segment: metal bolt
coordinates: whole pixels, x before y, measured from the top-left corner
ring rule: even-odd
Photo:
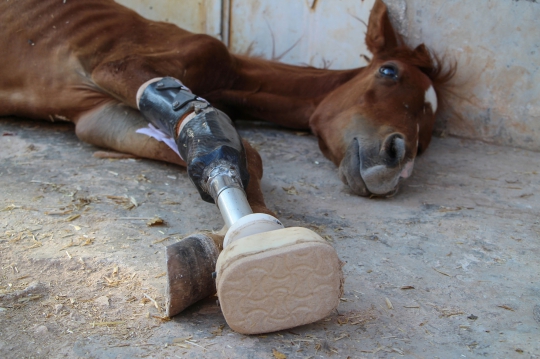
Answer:
[[[159,83],[158,82],[156,86],[158,87],[156,88],[160,88],[164,87],[164,84],[160,82]]]
[[[175,109],[180,106],[180,103],[178,101],[174,101],[172,104],[173,108]]]
[[[204,109],[208,107],[208,105],[205,101],[204,103],[199,102],[195,102],[194,107],[194,112],[197,114],[201,113]]]

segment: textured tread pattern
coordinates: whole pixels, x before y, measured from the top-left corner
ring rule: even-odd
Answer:
[[[224,270],[218,281],[218,294],[222,311],[228,324],[233,330],[245,334],[256,334],[281,330],[318,321],[329,315],[337,306],[342,293],[342,285],[343,279],[340,262],[333,247],[325,243],[309,242],[269,250],[237,259]]]

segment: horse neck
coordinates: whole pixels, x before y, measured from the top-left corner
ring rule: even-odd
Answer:
[[[213,102],[226,104],[226,109],[232,112],[235,116],[272,122],[286,127],[300,129],[309,129],[309,119],[321,101],[332,91],[352,78],[359,73],[362,69],[344,70],[330,70],[296,66],[283,64],[271,61],[234,55],[234,69],[230,85],[227,89],[209,95]]]

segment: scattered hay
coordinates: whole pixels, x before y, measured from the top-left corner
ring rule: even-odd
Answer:
[[[222,336],[222,333],[225,326],[225,324],[221,324],[218,328],[210,332],[215,336]]]
[[[138,204],[134,197],[130,196],[119,196],[107,195],[106,197],[111,200],[118,205],[123,207],[124,209],[129,210],[138,207]]]
[[[433,268],[435,271],[443,275],[450,277],[452,277],[451,275],[441,271],[435,268]]]
[[[272,349],[272,353],[275,359],[287,359],[287,356],[284,354],[275,349]]]
[[[415,289],[415,287],[410,285],[406,285],[399,288],[403,290],[408,290]]]
[[[152,226],[164,225],[165,223],[165,221],[161,218],[157,216],[155,216],[146,222],[147,226],[151,227]]]
[[[376,320],[377,316],[373,313],[375,309],[371,308],[373,309],[367,311],[359,312],[354,311],[346,314],[339,315],[336,320],[337,324],[342,325],[346,324],[353,325],[363,325],[368,322]]]
[[[65,220],[66,222],[70,222],[80,217],[82,215],[78,214],[73,214],[75,215],[72,215],[66,218]]]
[[[111,322],[93,322],[91,323],[92,327],[93,328],[97,326],[114,326],[126,323],[122,321],[113,321]]]
[[[299,195],[299,194],[294,185],[289,186],[291,187],[282,187],[282,189],[290,195]]]

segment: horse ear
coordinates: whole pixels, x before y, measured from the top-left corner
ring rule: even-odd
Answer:
[[[433,59],[431,53],[427,47],[423,44],[419,44],[413,51],[413,56],[416,60],[419,65],[420,70],[433,80],[433,78],[437,77],[437,71],[436,62],[437,60],[436,55]],[[435,59],[435,64],[433,63]]]
[[[425,61],[429,63],[431,62],[431,54],[427,47],[422,43],[422,44],[419,45],[413,50],[414,56]]]
[[[391,50],[398,46],[398,41],[393,28],[389,19],[387,7],[382,0],[376,0],[370,14],[367,33],[365,41],[368,49],[375,55],[387,51]]]

